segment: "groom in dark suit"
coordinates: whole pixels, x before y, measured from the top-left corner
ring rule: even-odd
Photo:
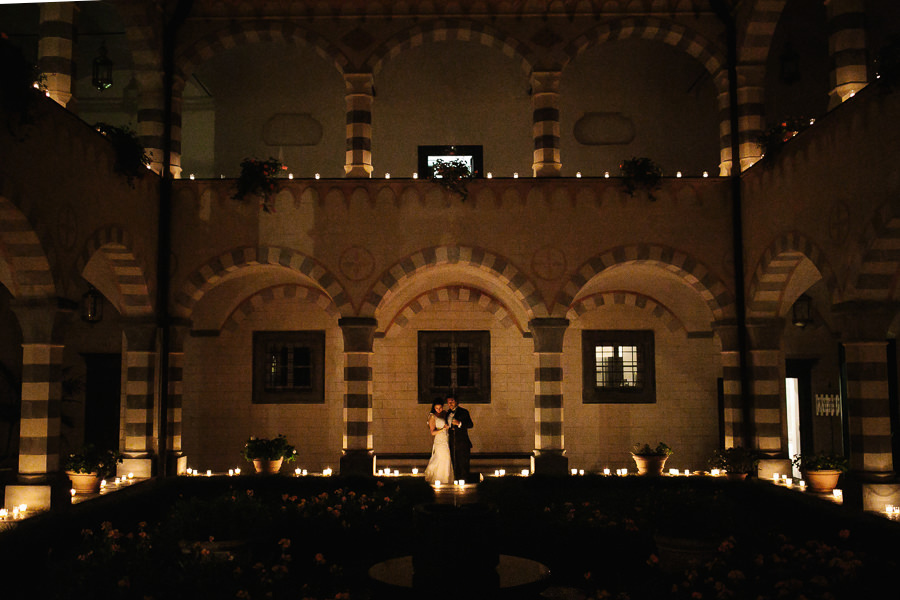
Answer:
[[[449,444],[455,480],[469,480],[470,456],[472,445],[467,431],[474,426],[468,410],[459,406],[455,398],[451,396],[446,398],[446,403],[448,407],[448,419],[451,425],[449,432]]]

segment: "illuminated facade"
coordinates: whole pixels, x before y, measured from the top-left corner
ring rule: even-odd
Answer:
[[[675,449],[670,467],[700,469],[718,446],[751,445],[767,454],[760,473],[786,472],[790,453],[846,449],[866,502],[899,503],[891,433],[898,427],[896,333],[900,101],[878,56],[900,24],[895,3],[831,0],[824,6],[792,1],[483,2],[101,2],[2,7],[10,42],[40,66],[48,95],[31,106],[29,123],[10,113],[0,146],[0,356],[11,469],[5,504],[49,505],[62,454],[82,440],[115,445],[128,456],[124,469],[146,476],[193,468],[228,471],[247,437],[284,434],[296,445],[304,469],[372,470],[373,457],[427,452],[425,421],[430,399],[452,391],[472,412],[474,452],[533,455],[537,471],[630,467],[633,443],[664,441]],[[422,174],[420,150],[473,147],[482,166],[462,197]],[[232,198],[241,159],[271,157],[285,164],[271,213]],[[114,147],[88,125],[99,121],[133,127],[150,154],[152,172],[132,183],[114,171]],[[659,186],[628,193],[618,170],[623,160],[646,155],[664,167]],[[803,117],[804,131],[762,160],[761,134],[788,117]],[[92,88],[91,67],[102,41],[113,64],[112,88]],[[78,308],[90,285],[105,297],[100,322],[79,320]],[[809,300],[810,318],[795,328],[794,307]],[[789,400],[785,378],[798,382],[798,401]]]

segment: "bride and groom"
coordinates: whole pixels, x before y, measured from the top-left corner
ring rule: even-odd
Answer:
[[[469,476],[470,453],[472,445],[467,432],[474,426],[469,411],[459,406],[455,398],[447,397],[445,410],[444,401],[434,400],[428,422],[429,429],[434,439],[431,457],[425,471],[425,478],[428,483],[467,480]]]

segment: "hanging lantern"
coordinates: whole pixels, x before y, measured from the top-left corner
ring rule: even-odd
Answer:
[[[103,308],[103,297],[101,293],[92,286],[89,289],[82,297],[81,306],[81,318],[85,321],[91,323],[99,322],[102,318]]]
[[[810,297],[803,293],[795,302],[792,309],[792,320],[793,324],[801,329],[812,323],[811,305],[811,301]]]
[[[113,85],[112,71],[113,67],[113,63],[108,57],[105,42],[102,42],[99,51],[99,55],[93,60],[92,71],[92,83],[94,87],[101,91],[108,89]]]

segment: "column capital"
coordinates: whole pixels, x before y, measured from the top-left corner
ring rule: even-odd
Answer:
[[[528,325],[533,335],[535,352],[550,352],[557,353],[562,352],[563,341],[564,335],[569,325],[569,320],[564,318],[536,318],[529,321]]]
[[[372,317],[343,317],[339,319],[338,324],[342,331],[344,344],[344,352],[361,352],[370,353],[373,351],[374,335],[377,328],[377,320]]]
[[[532,91],[532,95],[542,93],[559,93],[561,76],[561,71],[533,71],[530,80]]]
[[[863,341],[877,341],[886,340],[891,324],[900,311],[900,303],[894,302],[862,301],[849,301],[834,305],[831,310],[840,327],[840,338],[842,342]]]
[[[785,324],[785,320],[778,318],[772,318],[768,319],[747,319],[746,323],[748,344],[750,350],[779,350],[781,346]]]
[[[78,307],[76,302],[67,298],[52,297],[48,298],[33,298],[17,299],[10,302],[10,308],[16,316],[21,329],[24,343],[61,343],[64,338],[65,330]]]
[[[370,96],[374,96],[374,75],[369,72],[358,72],[356,73],[344,73],[345,89],[347,94],[361,94]]]

